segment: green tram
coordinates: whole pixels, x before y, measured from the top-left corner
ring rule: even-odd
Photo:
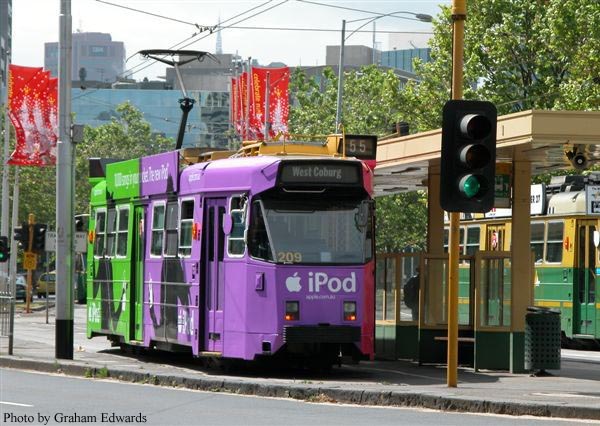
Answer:
[[[600,185],[593,185],[594,177],[574,176],[561,176],[553,178],[550,184],[531,185],[531,246],[534,262],[534,273],[533,292],[535,305],[560,310],[563,344],[588,347],[598,347],[600,343],[600,298],[599,294],[600,258]],[[459,324],[470,324],[470,295],[468,258],[478,250],[495,251],[511,251],[511,224],[512,218],[510,209],[494,209],[488,213],[468,215],[460,220],[460,255],[466,255],[459,272],[460,291],[459,308]],[[491,325],[502,325],[510,313],[503,303],[503,294],[510,294],[510,284],[495,288],[493,282],[488,289],[486,316]],[[448,231],[446,227],[445,232],[445,244],[447,249]]]

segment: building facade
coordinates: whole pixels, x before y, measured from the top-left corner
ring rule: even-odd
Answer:
[[[75,123],[96,127],[110,122],[112,118],[117,116],[116,107],[122,103],[129,102],[142,112],[145,120],[149,122],[154,132],[176,140],[182,113],[178,102],[182,96],[178,90],[107,89],[72,89],[72,110],[75,115]],[[223,149],[227,149],[229,141],[227,137],[227,131],[229,127],[229,91],[198,91],[190,90],[187,95],[196,101],[188,117],[183,147],[197,147]]]
[[[72,33],[72,76],[73,80],[105,82],[113,82],[124,77],[126,53],[124,43],[112,40],[111,34],[92,32]],[[51,72],[53,76],[57,76],[59,59],[58,54],[58,42],[45,43],[44,67]]]
[[[12,0],[0,0],[0,96],[0,103],[4,103],[6,98],[8,65],[10,62],[10,55],[12,44]]]
[[[414,73],[413,64],[414,59],[420,59],[423,63],[431,61],[431,48],[414,48],[412,49],[394,50],[381,52],[381,60],[380,65],[382,66],[399,69],[410,73]]]

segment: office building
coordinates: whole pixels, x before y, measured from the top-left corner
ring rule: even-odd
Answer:
[[[72,80],[78,80],[104,82],[113,82],[124,77],[126,53],[124,43],[117,41],[113,41],[110,34],[94,32],[78,32],[72,34]],[[57,76],[59,59],[58,54],[58,42],[45,43],[44,68],[50,70],[53,76]]]

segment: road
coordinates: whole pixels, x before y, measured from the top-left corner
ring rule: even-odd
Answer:
[[[505,425],[574,425],[573,420],[441,412],[421,409],[370,407],[308,402],[284,399],[264,398],[156,387],[151,385],[138,385],[98,379],[84,379],[3,369],[0,373],[0,423],[7,425],[28,424],[105,424],[126,423],[156,425],[176,424],[181,425],[305,425],[309,424],[328,425],[436,425],[478,426],[482,424]],[[580,425],[593,422],[579,421]]]

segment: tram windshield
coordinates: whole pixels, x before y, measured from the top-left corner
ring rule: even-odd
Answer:
[[[279,263],[334,264],[359,264],[368,261],[372,256],[372,208],[368,201],[360,199],[321,198],[297,200],[264,198],[253,201],[248,232],[248,244],[250,256]]]

